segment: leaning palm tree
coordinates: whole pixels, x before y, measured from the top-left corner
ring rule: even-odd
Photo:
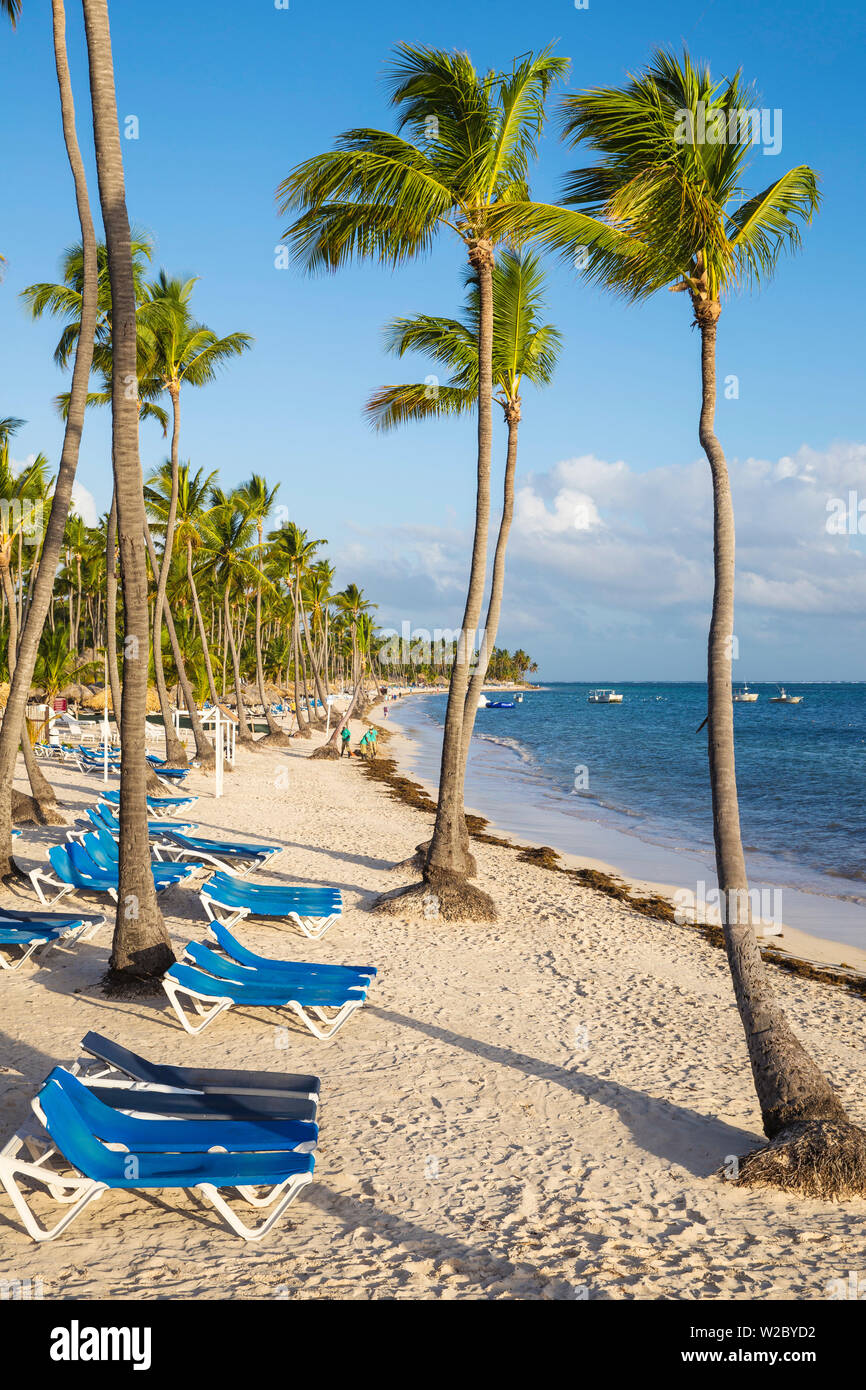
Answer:
[[[72,175],[82,240],[82,263],[80,312],[81,334],[76,346],[68,412],[50,513],[44,533],[39,570],[33,588],[26,620],[18,642],[17,661],[0,733],[0,878],[5,879],[18,873],[12,857],[11,820],[12,783],[24,721],[24,714],[45,619],[52,604],[55,574],[62,547],[64,529],[71,498],[83,426],[97,314],[97,280],[96,243],[84,167],[76,132],[74,103],[65,42],[65,11],[62,0],[52,0],[53,44],[64,141]],[[21,9],[20,0],[0,0],[2,11],[15,25]]]
[[[401,44],[389,74],[390,98],[399,115],[398,133],[370,129],[350,130],[340,138],[339,147],[302,163],[280,186],[281,211],[299,213],[286,233],[299,259],[310,268],[334,269],[355,257],[373,257],[393,265],[428,251],[443,228],[456,234],[478,281],[479,304],[476,516],[470,574],[457,658],[452,669],[443,740],[436,822],[424,871],[425,886],[409,890],[418,908],[434,892],[442,917],[489,920],[496,916],[491,898],[465,881],[472,857],[467,854],[461,789],[462,723],[474,645],[483,599],[489,519],[492,418],[492,276],[498,240],[492,215],[499,206],[528,198],[527,176],[543,126],[547,93],[569,64],[548,49],[517,62],[511,73],[478,73],[467,55]],[[403,900],[396,909],[405,913],[410,904]]]
[[[119,536],[125,624],[121,726],[120,844],[118,905],[110,968],[116,979],[154,979],[175,960],[157,900],[151,866],[146,797],[146,750],[145,733],[149,636],[146,563],[142,543],[146,522],[138,436],[139,400],[129,384],[137,382],[138,354],[135,283],[117,109],[107,0],[83,0],[91,103],[99,189],[105,232],[112,303],[111,335],[112,455]]]
[[[525,380],[538,387],[551,383],[561,339],[557,328],[540,320],[543,305],[544,277],[539,258],[530,252],[505,251],[493,271],[493,336],[492,373],[496,401],[502,409],[507,431],[502,511],[494,554],[487,617],[463,712],[460,799],[462,805],[464,793],[463,781],[471,737],[489,658],[497,636],[504,585],[506,552],[513,513],[519,425],[522,413],[521,389]],[[378,430],[388,430],[410,421],[464,414],[475,407],[478,391],[477,350],[480,309],[477,278],[470,274],[467,308],[461,320],[422,315],[409,319],[396,319],[386,330],[386,347],[401,357],[409,351],[424,352],[452,373],[450,380],[431,389],[427,382],[383,387],[372,396],[365,407],[368,417]]]
[[[186,763],[186,755],[182,744],[174,733],[163,671],[161,638],[166,592],[170,570],[178,499],[181,393],[183,386],[201,387],[213,382],[220,367],[247,349],[252,341],[249,335],[237,332],[221,338],[193,318],[189,303],[196,279],[184,281],[169,277],[163,269],[156,280],[148,286],[139,327],[140,350],[146,362],[145,374],[155,388],[163,390],[171,401],[172,426],[170,463],[172,484],[164,533],[163,551],[159,567],[155,572],[156,586],[153,614],[153,648],[155,673],[165,727],[167,759],[174,764]],[[171,645],[179,673],[184,663],[175,636]],[[200,729],[196,747],[200,756],[206,751],[202,746],[203,733]]]
[[[288,737],[273,717],[265,691],[262,646],[262,586],[264,578],[264,524],[274,505],[279,487],[277,483],[272,489],[262,475],[253,473],[248,481],[241,485],[237,495],[241,506],[255,523],[257,534],[257,561],[259,573],[256,584],[255,643],[257,684],[269,731],[267,737],[274,742],[288,742]]]
[[[646,72],[622,89],[597,89],[567,100],[567,133],[600,153],[600,163],[570,175],[569,200],[623,232],[632,242],[611,282],[631,298],[641,299],[664,287],[686,294],[701,341],[701,403],[699,437],[711,471],[714,517],[714,590],[708,645],[708,746],[716,861],[727,952],[768,1145],[740,1162],[740,1181],[774,1184],[814,1196],[866,1193],[866,1133],[851,1124],[831,1086],[795,1036],[769,985],[752,921],[737,798],[731,678],[735,564],[733,507],[725,455],[715,431],[716,341],[723,300],[740,282],[756,286],[772,276],[782,252],[800,246],[802,225],[810,221],[820,201],[816,176],[808,166],[795,166],[754,196],[743,189],[751,143],[741,121],[750,97],[739,78],[714,81],[708,68],[660,51]]]

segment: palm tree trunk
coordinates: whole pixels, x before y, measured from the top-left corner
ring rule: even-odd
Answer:
[[[116,554],[117,515],[116,498],[113,490],[107,528],[106,559],[106,648],[108,659],[108,670],[113,714],[118,731],[120,727],[121,695],[117,656],[117,577]]]
[[[300,654],[298,607],[299,603],[298,588],[297,582],[294,586],[293,601],[293,626],[292,631],[293,653],[293,678],[297,732],[302,737],[310,737],[310,731],[306,715],[302,722],[299,677]]]
[[[43,774],[32,748],[24,716],[19,725],[20,745],[35,805],[35,813],[40,822],[46,824],[61,824],[65,821],[59,812],[54,791]],[[0,580],[9,611],[9,628],[8,659],[10,680],[14,678],[17,665],[18,637],[18,625],[16,601],[9,563],[0,564]],[[10,718],[7,707],[3,722]],[[15,872],[10,864],[10,875]],[[11,812],[11,790],[10,786],[10,816]]]
[[[153,615],[152,644],[156,682],[165,729],[166,760],[171,765],[181,767],[189,764],[185,748],[175,732],[165,678],[162,651],[162,627],[167,585],[171,562],[174,531],[176,523],[179,483],[180,390],[175,383],[168,388],[172,403],[171,476],[171,489],[162,560],[159,566],[148,528],[146,534],[151,563],[157,581]]]
[[[16,759],[23,727],[25,710],[45,619],[52,605],[56,571],[62,548],[83,427],[97,313],[97,273],[96,240],[89,202],[85,172],[75,128],[75,111],[65,43],[65,11],[63,0],[53,0],[52,8],[54,52],[65,146],[73,180],[82,241],[83,271],[80,330],[76,346],[68,412],[52,502],[41,551],[40,566],[19,645],[18,659],[0,732],[0,878],[14,872],[11,835],[11,797]]]
[[[470,745],[480,697],[497,636],[504,587],[506,554],[514,507],[514,484],[518,447],[518,434],[521,415],[519,398],[508,402],[505,408],[508,437],[503,493],[503,510],[494,555],[486,626],[475,671],[470,682],[464,707],[461,754],[461,801]],[[468,833],[465,842],[468,848]]]
[[[83,0],[99,189],[105,233],[112,304],[112,457],[116,494],[125,626],[121,727],[122,737],[120,800],[119,893],[110,969],[120,978],[161,976],[174,960],[154,887],[147,822],[145,729],[148,673],[148,593],[146,564],[141,542],[146,522],[138,436],[138,399],[130,387],[137,379],[136,302],[115,89],[107,0]]]
[[[190,718],[196,749],[196,757],[205,768],[215,766],[215,751],[204,731],[186,671],[170,604],[164,598],[163,613],[172,649],[173,657],[178,675],[178,680]],[[156,552],[149,526],[145,526],[145,537],[152,568],[156,566],[157,560]],[[172,720],[173,743],[178,744],[183,752],[183,762],[179,765],[186,765],[188,761],[185,749],[175,733]],[[163,555],[163,567],[167,563]],[[166,745],[168,750],[168,739]]]
[[[270,736],[277,740],[285,740],[286,736],[271,714],[265,690],[262,651],[261,606],[261,580],[257,584],[255,623],[256,674],[260,698],[263,706]],[[260,530],[259,563],[261,568],[261,528]]]
[[[708,745],[716,862],[726,949],[738,1008],[744,1031],[765,1134],[776,1142],[743,1160],[740,1173],[744,1181],[777,1183],[821,1196],[819,1174],[814,1172],[816,1152],[830,1148],[826,1166],[848,1165],[859,1174],[859,1185],[852,1188],[849,1175],[848,1190],[866,1191],[866,1134],[852,1126],[828,1082],[794,1034],[769,985],[751,917],[746,869],[741,837],[736,779],[731,672],[735,577],[735,533],[733,508],[725,456],[714,431],[716,387],[715,353],[718,305],[698,310],[702,342],[702,404],[699,438],[711,468],[714,510],[714,593],[708,645]]]
[[[476,516],[470,577],[462,628],[450,680],[443,741],[436,821],[425,867],[425,880],[436,888],[444,887],[448,878],[462,877],[474,867],[464,845],[465,827],[461,770],[463,713],[470,676],[470,664],[483,601],[490,508],[490,485],[492,430],[493,249],[488,241],[479,241],[470,248],[469,259],[478,279],[479,303],[478,358],[479,368]],[[491,900],[477,890],[463,889],[463,910],[470,896],[477,894],[472,916],[486,921],[495,914]]]
[[[322,704],[322,719],[325,719],[327,711],[327,693],[323,685],[320,673],[313,653],[305,613],[304,616],[303,634],[307,653],[318,698]]]
[[[224,591],[225,622],[228,645],[231,657],[236,696],[238,725],[237,738],[238,742],[248,744],[254,742],[252,732],[247,721],[241,686],[241,680],[237,648],[235,642],[229,607],[228,585]]]
[[[194,579],[192,559],[192,544],[187,542],[187,576],[192,596],[197,625],[201,642],[211,701],[214,706],[218,704],[218,699],[211,661],[208,635],[205,629],[197,587]]]

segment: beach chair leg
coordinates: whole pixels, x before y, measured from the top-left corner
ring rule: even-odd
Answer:
[[[106,1184],[83,1177],[64,1178],[44,1170],[37,1164],[17,1161],[14,1157],[2,1155],[0,1159],[0,1181],[8,1194],[28,1233],[37,1242],[52,1240],[61,1234],[89,1203],[98,1198],[107,1188]],[[18,1176],[28,1177],[46,1188],[54,1195],[56,1190],[71,1191],[72,1195],[56,1198],[66,1204],[72,1203],[53,1227],[48,1227],[42,1224],[33,1211],[17,1181]]]
[[[203,1008],[200,998],[185,988],[181,989],[174,981],[164,976],[162,983],[174,1010],[186,1031],[192,1035],[200,1034],[222,1011],[231,1007],[234,1000],[225,996],[214,1001],[209,995],[207,1001],[213,1006],[207,1009]],[[183,994],[189,998],[196,1013],[201,1021],[194,1027],[177,996]]]
[[[293,1176],[285,1186],[285,1190],[274,1208],[263,1222],[256,1229],[245,1224],[227,1203],[218,1190],[211,1184],[199,1184],[200,1190],[210,1201],[234,1232],[249,1242],[260,1239],[269,1231],[302,1189],[312,1181],[312,1173],[305,1173]]]
[[[245,908],[231,909],[223,908],[212,900],[203,890],[199,895],[201,903],[205,910],[208,920],[215,920],[231,931],[241,921],[248,915],[250,910]]]
[[[29,877],[38,896],[43,905],[50,906],[74,890],[72,885],[64,884],[54,877],[37,868],[30,871]],[[42,886],[43,882],[49,887],[57,890],[50,899],[46,896]]]
[[[36,941],[29,944],[26,950],[17,958],[6,957],[0,949],[0,969],[5,970],[12,973],[18,970],[40,946],[46,946],[54,943],[42,941]]]
[[[364,1002],[363,998],[348,1001],[340,1007],[336,1014],[328,1018],[322,1008],[314,1007],[308,1011],[296,1001],[289,1001],[289,1005],[313,1035],[323,1041],[330,1041],[343,1026],[351,1015]],[[319,1023],[310,1015],[318,1015]]]
[[[308,939],[317,940],[323,936],[340,914],[333,914],[324,918],[318,917],[302,917],[294,911],[288,914],[290,919],[294,921],[301,931]]]

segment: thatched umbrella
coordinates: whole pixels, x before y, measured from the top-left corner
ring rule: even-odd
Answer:
[[[10,692],[10,683],[4,682],[0,684],[0,707],[5,708],[8,701],[8,697]]]
[[[103,711],[105,704],[105,692],[104,688],[99,688],[80,702],[84,708],[96,711]],[[108,692],[108,706],[110,710],[112,709],[111,694],[110,689]]]
[[[161,706],[157,690],[153,687],[149,686],[147,691],[146,712],[149,714],[161,712]]]

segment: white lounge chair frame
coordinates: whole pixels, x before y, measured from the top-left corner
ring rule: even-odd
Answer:
[[[131,1191],[136,1189],[113,1189],[107,1184],[86,1177],[73,1168],[68,1173],[48,1168],[49,1161],[59,1154],[53,1144],[18,1131],[0,1152],[0,1181],[8,1194],[28,1233],[37,1242],[52,1240],[59,1236],[89,1204],[111,1190]],[[276,1205],[259,1227],[249,1227],[228,1204],[218,1188],[207,1182],[194,1185],[214,1206],[233,1231],[247,1241],[255,1241],[266,1235],[300,1191],[312,1181],[313,1173],[301,1173],[293,1176],[269,1190],[264,1196],[256,1197],[253,1189],[239,1186],[235,1190],[254,1208]],[[57,1203],[68,1208],[55,1224],[49,1227],[40,1222],[18,1183],[20,1177],[27,1178],[45,1188]],[[34,1112],[41,1117],[41,1107],[33,1101]],[[157,1187],[146,1187],[141,1191],[165,1191]],[[29,1154],[31,1161],[19,1157],[23,1152]]]
[[[262,914],[262,920],[292,920],[307,939],[316,940],[322,938],[332,924],[342,916],[342,910],[323,917],[302,916],[293,911],[274,917],[269,914]],[[199,896],[209,920],[215,920],[230,930],[247,917],[257,916],[254,909],[246,907],[226,907],[202,889]],[[225,865],[220,865],[220,870],[225,870]]]
[[[353,1012],[365,1002],[364,996],[348,1000],[333,1012],[318,1006],[305,1006],[290,998],[279,1004],[269,1005],[245,1005],[244,999],[200,993],[187,985],[181,985],[166,974],[161,981],[174,1010],[186,1031],[192,1035],[198,1035],[222,1012],[234,1006],[283,1009],[288,1007],[298,1016],[306,1028],[320,1041],[329,1042],[344,1025]],[[194,1025],[190,1016],[179,1001],[178,995],[185,995],[191,1000],[194,1014],[200,1021]]]

